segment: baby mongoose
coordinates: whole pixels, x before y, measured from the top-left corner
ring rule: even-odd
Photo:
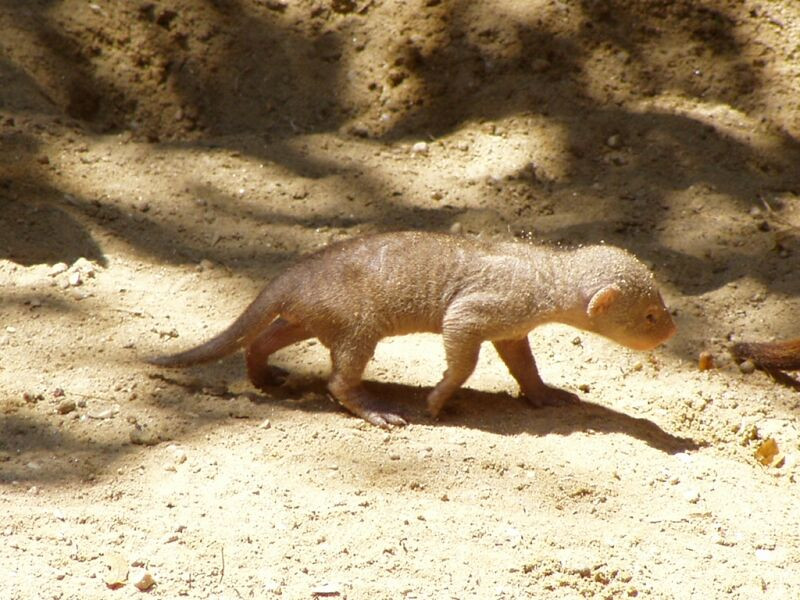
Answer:
[[[800,370],[800,338],[792,340],[768,343],[737,343],[732,346],[731,352],[738,363],[749,359],[756,367],[769,370]]]
[[[403,417],[383,409],[362,385],[362,374],[378,343],[383,337],[420,332],[442,333],[447,367],[442,379],[427,396],[429,414],[436,418],[447,400],[463,385],[476,366],[481,342],[490,340],[531,405],[560,404],[578,399],[573,393],[546,385],[540,377],[526,337],[530,331],[543,323],[557,322],[598,333],[632,349],[649,350],[672,336],[676,329],[648,268],[628,252],[611,246],[588,246],[568,250],[510,241],[486,241],[435,233],[405,232],[373,235],[334,244],[304,258],[271,281],[227,329],[201,345],[177,354],[149,358],[152,364],[176,368],[219,359],[244,347],[249,378],[256,387],[263,388],[275,383],[273,372],[267,365],[268,356],[283,347],[315,336],[329,349],[333,366],[327,387],[334,398],[350,412],[377,426],[406,425]]]

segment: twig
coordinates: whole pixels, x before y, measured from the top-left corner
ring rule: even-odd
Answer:
[[[225,569],[224,547],[225,546],[221,546],[220,550],[221,558],[221,566],[220,575],[218,583],[218,585],[221,584],[224,577]]]

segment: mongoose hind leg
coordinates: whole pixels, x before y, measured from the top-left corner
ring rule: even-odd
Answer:
[[[475,369],[479,354],[481,340],[470,336],[461,336],[456,333],[449,333],[445,331],[443,335],[445,346],[447,368],[442,379],[429,394],[427,400],[428,411],[433,418],[438,418],[440,411],[446,402],[466,381]]]
[[[498,340],[493,343],[499,355],[513,376],[517,381],[528,404],[536,408],[546,405],[562,405],[579,401],[579,396],[562,389],[549,386],[540,378],[530,347],[527,337],[516,340]]]
[[[387,429],[390,425],[399,426],[407,426],[407,421],[399,415],[385,410],[375,398],[364,388],[361,378],[366,365],[372,356],[377,342],[337,340],[335,345],[331,346],[332,372],[328,384],[328,389],[336,401],[353,414],[374,425]]]
[[[300,325],[279,317],[268,326],[246,349],[245,356],[248,375],[254,386],[261,389],[282,384],[285,380],[288,374],[285,370],[275,366],[268,365],[268,359],[271,354],[284,347],[314,336]]]

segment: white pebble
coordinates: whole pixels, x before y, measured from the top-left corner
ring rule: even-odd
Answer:
[[[187,454],[183,449],[178,446],[174,445],[170,445],[168,448],[177,464],[181,464],[187,461]]]
[[[64,262],[60,262],[53,265],[50,270],[48,274],[52,277],[54,277],[62,273],[67,271],[68,267]]]
[[[411,149],[412,153],[419,154],[427,154],[428,150],[428,145],[425,141],[421,141],[414,144]]]

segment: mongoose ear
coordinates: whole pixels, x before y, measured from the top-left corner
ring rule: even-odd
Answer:
[[[621,294],[620,290],[616,287],[612,285],[602,288],[594,294],[589,303],[587,309],[587,313],[590,318],[594,318],[607,312],[611,306]]]

